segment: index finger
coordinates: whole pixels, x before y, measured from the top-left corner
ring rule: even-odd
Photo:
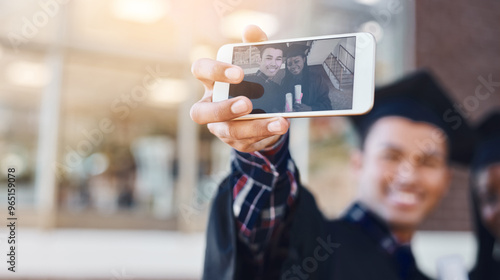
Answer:
[[[192,66],[191,70],[194,76],[203,83],[208,90],[211,90],[215,81],[222,82],[231,83],[236,84],[241,82],[243,78],[243,71],[241,67],[218,61],[206,58],[202,58],[194,62]]]
[[[204,98],[197,102],[191,107],[190,114],[192,120],[199,124],[206,124],[210,123],[219,122],[229,121],[241,116],[245,115],[250,113],[252,109],[252,104],[250,100],[245,97],[241,96],[239,97],[233,98],[222,101],[216,102],[211,102],[211,98],[209,97]]]

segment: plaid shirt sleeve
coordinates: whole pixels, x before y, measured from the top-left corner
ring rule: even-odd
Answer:
[[[232,165],[231,182],[233,186],[233,211],[236,221],[239,239],[248,246],[254,260],[262,263],[266,248],[279,224],[283,221],[287,212],[293,204],[297,196],[298,191],[296,178],[298,178],[297,171],[288,149],[288,133],[271,148],[263,151],[248,153],[243,153],[233,150],[232,159]]]

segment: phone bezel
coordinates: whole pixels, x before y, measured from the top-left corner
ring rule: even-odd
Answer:
[[[374,89],[375,53],[376,43],[372,34],[364,32],[352,33],[333,35],[309,37],[298,38],[282,40],[273,40],[255,43],[240,43],[223,45],[219,50],[217,56],[217,60],[226,63],[232,64],[233,51],[234,47],[254,45],[260,45],[276,43],[284,43],[300,41],[342,38],[345,37],[356,37],[355,52],[355,62],[353,82],[353,100],[351,109],[341,110],[314,111],[304,112],[288,112],[257,114],[249,114],[237,119],[250,119],[280,117],[292,118],[309,117],[336,116],[357,115],[364,114],[372,109],[374,100]],[[217,102],[227,100],[229,96],[229,83],[215,82],[213,92],[212,102]]]

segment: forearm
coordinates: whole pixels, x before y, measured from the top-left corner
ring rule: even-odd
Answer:
[[[276,145],[269,150],[251,153],[244,153],[233,151],[231,182],[233,186],[233,212],[236,222],[239,240],[245,244],[256,258],[261,258],[266,249],[277,226],[284,220],[285,216],[295,201],[297,194],[297,171],[288,151],[288,135],[285,135]]]

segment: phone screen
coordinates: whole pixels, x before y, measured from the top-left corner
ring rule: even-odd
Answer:
[[[253,109],[252,114],[340,110],[352,109],[356,42],[356,36],[350,37],[323,39],[243,46],[238,46],[233,48],[232,64],[242,67],[245,75],[243,81],[239,84],[230,84],[229,89],[229,97],[244,96],[248,97],[253,103]]]

